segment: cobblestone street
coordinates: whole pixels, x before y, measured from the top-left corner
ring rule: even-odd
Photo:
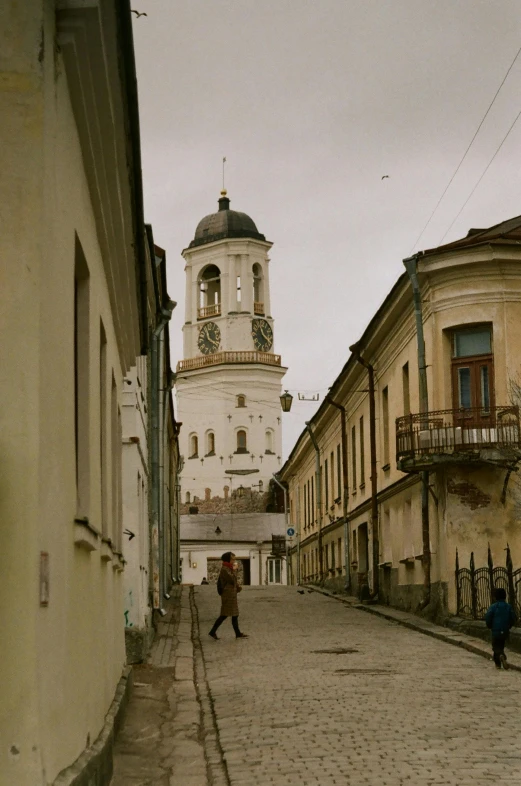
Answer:
[[[161,736],[161,749],[172,767],[170,776],[151,778],[141,764],[141,777],[128,768],[126,778],[113,780],[114,785],[221,786],[327,786],[337,784],[473,786],[521,783],[521,674],[516,671],[496,671],[491,661],[463,649],[354,608],[316,592],[298,593],[295,587],[246,587],[240,597],[240,624],[250,638],[236,641],[229,620],[219,629],[219,642],[207,636],[220,605],[214,586],[183,590],[180,626],[187,625],[190,606],[193,614],[192,637],[199,713],[182,710],[189,725],[173,719]],[[187,695],[191,669],[187,647],[180,641],[176,666],[181,697]],[[188,735],[184,748],[178,734]]]

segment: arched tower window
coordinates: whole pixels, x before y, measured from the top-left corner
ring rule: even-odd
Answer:
[[[238,394],[236,401],[237,401],[236,406],[242,408],[242,407],[246,407],[246,396],[242,394],[240,394],[239,396]]]
[[[236,436],[237,440],[237,448],[236,453],[248,453],[247,446],[247,434],[245,429],[239,429]]]
[[[215,436],[214,432],[208,432],[207,435],[207,446],[206,444],[207,451],[206,455],[209,456],[215,455]]]
[[[265,454],[274,454],[274,434],[271,429],[267,429],[265,433]]]
[[[190,453],[189,458],[197,458],[198,456],[198,437],[195,433],[190,436]]]
[[[215,265],[210,265],[205,268],[200,277],[199,282],[199,299],[198,318],[200,319],[221,314],[221,276],[219,268]]]
[[[255,314],[264,315],[265,311],[264,306],[264,285],[262,267],[257,263],[255,263],[252,268],[253,274],[253,289],[254,311]]]
[[[186,492],[185,499],[186,504],[189,504],[190,502],[190,492]]]

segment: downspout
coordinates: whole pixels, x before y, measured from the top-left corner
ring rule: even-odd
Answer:
[[[278,480],[277,476],[274,472],[272,476],[276,484],[283,490],[284,496],[284,505],[285,527],[285,535],[287,538],[287,532],[289,524],[288,521],[288,509],[287,488]],[[289,545],[286,545],[286,580],[288,587],[290,584]]]
[[[162,584],[164,597],[168,599],[169,586],[166,585],[166,579],[170,583],[172,579],[171,575],[173,567],[173,562],[169,573],[168,568],[168,554],[172,559],[173,549],[173,540],[171,506],[170,492],[172,485],[172,473],[171,460],[172,454],[171,443],[168,433],[168,412],[170,401],[170,392],[172,388],[173,380],[170,372],[165,385],[160,387],[160,412],[162,412],[159,467],[160,479],[160,501],[159,516],[161,541],[161,547],[163,570],[163,580]],[[168,499],[169,521],[168,529],[170,538],[166,538],[165,489],[165,447],[166,443],[168,447],[168,470],[169,474],[168,483],[169,494]],[[160,337],[160,365],[163,366],[165,345],[163,332]],[[164,371],[161,367],[159,378],[163,381]],[[170,548],[165,548],[168,540]],[[165,435],[168,436],[165,444]]]
[[[151,474],[152,487],[151,514],[152,519],[151,528],[152,595],[152,610],[158,610],[161,614],[165,613],[161,607],[160,548],[159,540],[160,530],[160,475],[159,468],[161,415],[159,395],[161,384],[160,376],[159,339],[166,325],[170,321],[172,313],[176,305],[175,301],[169,300],[160,312],[158,322],[152,333],[151,348]]]
[[[179,455],[179,442],[177,441],[178,462],[177,466],[176,487],[176,541],[177,559],[176,563],[177,583],[181,584],[181,568],[180,545],[180,516],[181,494],[181,486],[178,481],[179,477],[182,472],[184,465],[184,458]],[[177,436],[178,438],[180,428],[182,424],[178,423],[177,426]]]
[[[300,486],[297,486],[296,506],[297,526],[296,530],[297,538],[297,562],[296,581],[297,585],[301,585],[301,560],[300,533],[300,529],[301,523],[300,516],[301,512],[300,505]]]
[[[351,587],[350,574],[350,546],[348,522],[348,472],[347,441],[346,410],[344,406],[334,401],[328,393],[324,399],[341,411],[341,439],[342,461],[343,491],[343,509],[344,531],[344,549],[345,571],[345,590],[349,591]]]
[[[369,409],[370,435],[371,503],[371,511],[373,574],[373,589],[372,598],[377,597],[379,590],[379,540],[378,525],[377,476],[376,441],[376,418],[375,395],[374,370],[373,366],[362,358],[359,347],[359,342],[349,348],[358,362],[368,370]]]
[[[315,473],[316,479],[315,483],[316,487],[316,506],[318,513],[318,545],[320,582],[323,582],[323,565],[322,542],[322,514],[321,483],[320,450],[314,434],[311,428],[311,423],[307,420],[305,424],[315,450],[315,462],[316,466]]]
[[[426,363],[421,293],[417,275],[417,265],[419,253],[403,260],[404,265],[412,286],[414,310],[416,324],[419,384],[419,392],[420,414],[428,414],[428,404],[427,369]],[[422,531],[423,552],[422,561],[424,572],[424,596],[420,606],[421,611],[431,602],[431,562],[430,539],[429,504],[429,472],[424,470],[421,474],[421,497]],[[423,421],[419,428],[425,428]]]

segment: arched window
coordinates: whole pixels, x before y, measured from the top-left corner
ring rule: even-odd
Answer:
[[[189,504],[190,502],[190,492],[186,492],[185,499],[186,504]]]
[[[271,429],[267,429],[265,433],[265,454],[274,454],[274,448],[273,450],[274,442],[274,434]]]
[[[242,429],[237,431],[237,448],[236,453],[248,453],[247,446],[247,435],[246,430]]]
[[[198,438],[196,434],[192,434],[190,438],[190,453],[189,458],[197,458],[198,456]]]
[[[246,396],[241,394],[242,395],[238,395],[236,400],[237,400],[236,406],[239,407],[246,407]]]
[[[209,456],[215,455],[215,434],[211,431],[207,433],[207,451],[206,455]]]
[[[264,307],[264,288],[262,268],[258,263],[255,263],[252,268],[253,276],[253,289],[254,311],[255,314],[264,315],[265,312]]]
[[[198,318],[200,319],[221,314],[221,288],[220,269],[215,265],[209,265],[202,273],[199,280],[199,299]]]

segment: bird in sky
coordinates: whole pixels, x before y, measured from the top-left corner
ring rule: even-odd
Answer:
[[[136,14],[136,18],[138,18],[142,16],[147,16],[147,13],[145,12],[138,12],[137,10],[131,9],[131,13],[132,13]]]
[[[385,175],[381,177],[381,180],[388,178],[389,178],[389,175]]]

